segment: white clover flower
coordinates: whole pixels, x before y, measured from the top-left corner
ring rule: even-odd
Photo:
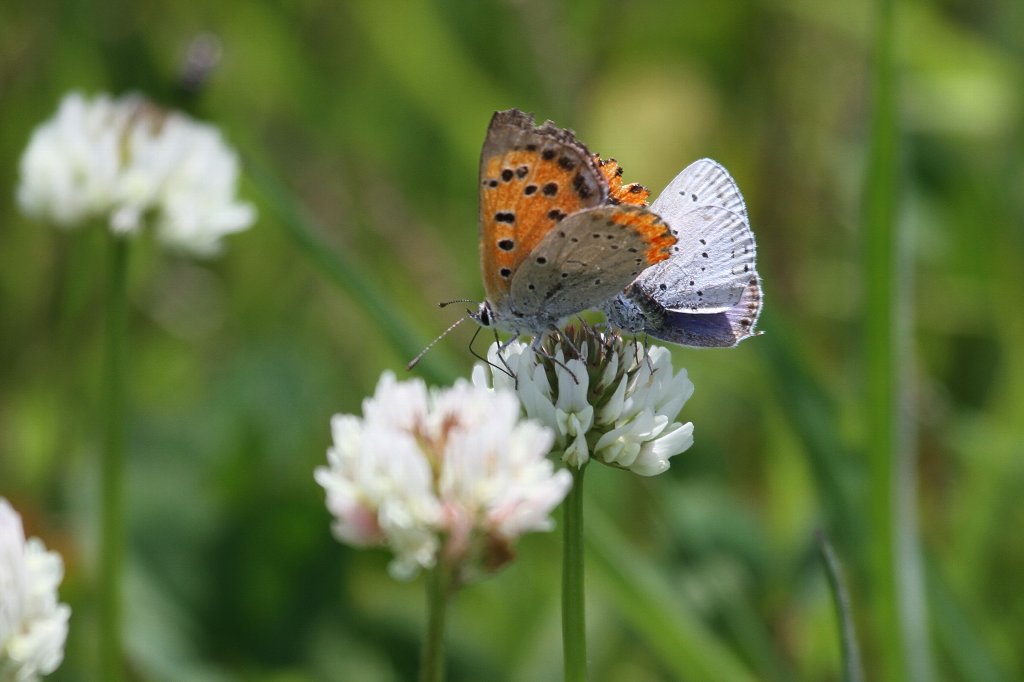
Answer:
[[[63,576],[63,565],[60,555],[46,550],[42,542],[36,538],[25,539],[20,517],[5,498],[0,498],[0,682],[25,682],[53,672],[62,662],[70,612],[69,606],[57,602],[57,588]]]
[[[562,460],[571,467],[582,467],[590,458],[646,476],[658,475],[669,468],[669,458],[688,449],[693,444],[693,424],[677,422],[677,416],[694,389],[685,369],[674,373],[669,350],[659,346],[646,347],[638,342],[624,342],[618,334],[602,334],[589,325],[568,328],[558,343],[550,337],[542,344],[543,351],[557,361],[552,362],[524,343],[513,341],[498,354],[498,344],[492,344],[487,355],[490,366],[478,362],[471,377],[475,386],[516,391],[526,415],[552,428],[556,432],[555,448],[562,451]]]
[[[164,245],[198,255],[211,255],[218,252],[222,236],[248,228],[256,218],[253,206],[235,200],[239,170],[236,154],[225,143],[217,127],[195,121],[181,112],[162,110],[135,93],[114,99],[103,94],[90,99],[73,92],[64,97],[55,116],[36,128],[21,159],[18,201],[26,215],[71,229],[93,220],[105,221],[113,231],[126,234],[137,233],[150,221]]]
[[[326,491],[328,508],[335,518],[332,531],[339,540],[357,546],[388,546],[396,555],[389,569],[395,577],[406,578],[435,565],[440,557],[459,568],[461,580],[474,568],[497,569],[511,558],[515,540],[526,531],[551,530],[550,512],[565,496],[572,482],[568,471],[556,471],[548,458],[554,433],[534,422],[520,420],[519,402],[511,392],[478,388],[463,380],[444,390],[429,391],[421,380],[398,382],[390,371],[381,376],[373,397],[363,401],[363,417],[336,415],[332,420],[333,446],[327,450],[328,466],[316,468],[315,479]]]

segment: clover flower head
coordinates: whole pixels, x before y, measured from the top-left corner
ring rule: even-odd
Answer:
[[[29,216],[71,229],[94,220],[104,221],[116,233],[135,234],[151,222],[160,241],[171,248],[202,256],[217,253],[222,236],[248,228],[256,218],[253,206],[235,200],[239,164],[235,152],[226,145],[218,128],[196,121],[180,112],[161,109],[136,93],[114,98],[102,94],[90,99],[75,91],[64,97],[55,116],[35,129],[22,157],[17,198],[22,210]]]
[[[62,661],[71,608],[58,602],[57,589],[63,575],[63,563],[58,553],[46,550],[42,542],[36,538],[25,539],[20,517],[6,500],[0,497],[0,682],[25,682],[53,672]]]
[[[550,511],[564,498],[572,481],[567,471],[556,471],[546,456],[551,448],[554,433],[536,422],[521,420],[518,400],[512,392],[483,389],[462,380],[450,388],[430,391],[421,380],[398,382],[392,373],[383,374],[373,397],[363,401],[363,416],[337,415],[332,419],[333,445],[327,450],[328,465],[316,468],[315,479],[326,491],[328,508],[334,517],[333,532],[339,540],[357,546],[388,546],[396,556],[389,569],[397,578],[408,578],[442,560],[458,568],[462,580],[477,568],[495,570],[511,559],[516,539],[525,532],[551,529]]]
[[[497,342],[488,349],[488,364],[478,363],[473,369],[472,382],[479,387],[516,391],[526,416],[544,423],[556,433],[555,446],[568,466],[583,467],[591,458],[648,477],[667,471],[670,458],[688,449],[693,444],[693,424],[676,421],[679,413],[694,389],[685,369],[674,371],[670,353],[666,348],[625,341],[617,334],[603,333],[585,322],[543,340],[539,352],[527,344],[512,340],[500,352]]]

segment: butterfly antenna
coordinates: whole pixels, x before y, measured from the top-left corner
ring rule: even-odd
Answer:
[[[452,324],[441,334],[432,341],[418,354],[407,364],[407,370],[412,370],[427,352],[452,331],[460,324],[468,318],[465,317],[461,317]]]
[[[476,301],[469,299],[457,299],[438,303],[438,307],[443,308],[449,305],[457,303],[476,303]]]

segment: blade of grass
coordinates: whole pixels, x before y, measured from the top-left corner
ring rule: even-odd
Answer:
[[[1000,665],[986,644],[979,635],[978,621],[968,612],[962,600],[955,595],[951,587],[937,569],[934,561],[928,561],[928,588],[929,602],[934,610],[936,637],[951,662],[951,667],[959,673],[953,679],[970,680],[974,682],[1005,682],[1015,678]]]
[[[245,160],[246,176],[260,192],[271,210],[294,243],[321,272],[352,298],[376,324],[389,344],[402,356],[410,359],[426,346],[426,340],[409,326],[396,311],[394,304],[379,293],[381,289],[373,285],[374,278],[351,260],[331,249],[317,236],[319,231],[303,213],[295,200],[271,172],[250,157]],[[434,348],[416,368],[431,384],[447,383],[460,372],[455,363],[444,356],[442,349]]]
[[[837,619],[840,627],[844,682],[863,682],[864,678],[862,662],[855,629],[851,603],[838,558],[823,531],[817,531],[816,537],[820,554],[836,607]]]
[[[829,527],[835,528],[845,546],[864,547],[865,523],[862,517],[862,508],[857,499],[857,490],[861,488],[862,474],[856,467],[857,460],[850,448],[841,442],[837,402],[801,356],[799,340],[790,337],[784,324],[777,324],[777,314],[767,309],[762,317],[765,335],[758,339],[758,346],[765,359],[765,365],[775,378],[769,383],[777,393],[776,401],[792,425],[793,430],[806,450],[819,491],[819,496]]]
[[[671,588],[648,561],[636,552],[613,527],[601,509],[592,503],[585,503],[587,567],[603,587],[603,592],[611,598],[619,611],[645,640],[676,679],[709,680],[729,680],[733,682],[752,682],[755,678],[746,667],[722,642],[688,611],[688,606]]]
[[[895,0],[876,0],[876,22],[873,48],[871,125],[865,184],[865,251],[863,261],[865,320],[866,421],[871,547],[871,568],[875,646],[881,679],[907,679],[915,682],[934,679],[930,657],[916,509],[917,505],[916,458],[911,440],[912,404],[902,376],[908,370],[909,266],[898,222],[898,135],[895,97],[894,48]]]
[[[348,5],[351,17],[382,63],[386,64],[402,91],[427,112],[448,140],[447,145],[455,151],[458,158],[475,159],[479,156],[480,132],[477,125],[466,127],[467,112],[490,112],[508,100],[508,95],[490,82],[485,72],[476,67],[477,61],[463,52],[459,38],[450,31],[433,3],[418,0],[404,3],[400,12],[389,4],[373,0],[359,0]]]

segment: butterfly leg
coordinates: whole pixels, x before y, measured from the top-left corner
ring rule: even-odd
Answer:
[[[517,378],[501,354],[501,347],[500,344],[497,353],[499,359],[503,367],[497,366],[487,358],[479,354],[472,345],[483,327],[478,327],[470,341],[469,348],[472,355],[476,358],[495,370],[502,372],[517,381]],[[495,341],[498,342],[499,340],[495,331]]]
[[[499,338],[496,329],[494,332],[495,341],[498,345],[496,350],[496,354],[501,363],[504,367],[503,371],[509,376],[514,379],[516,391],[518,388],[518,376],[514,373],[501,352],[519,337],[515,335],[504,342],[501,342]]]
[[[533,352],[566,370],[572,378],[575,384],[579,385],[580,382],[571,369],[567,366],[565,362],[544,350],[541,345],[544,335],[548,332],[544,332],[535,336],[531,344],[531,348]],[[557,328],[551,328],[558,334]]]
[[[561,342],[570,348],[578,359],[583,359],[581,350],[576,345],[570,336],[563,331],[555,327],[550,328],[557,334]],[[587,329],[586,322],[581,318],[577,318],[581,330]]]
[[[650,338],[646,332],[644,334],[644,341],[642,346],[645,350],[643,355],[649,370],[652,375],[654,374],[655,370],[651,361],[649,352],[647,352],[650,346]]]
[[[641,353],[643,346],[640,341],[635,335],[629,342],[632,347],[634,355],[633,363],[638,364],[641,362]]]

